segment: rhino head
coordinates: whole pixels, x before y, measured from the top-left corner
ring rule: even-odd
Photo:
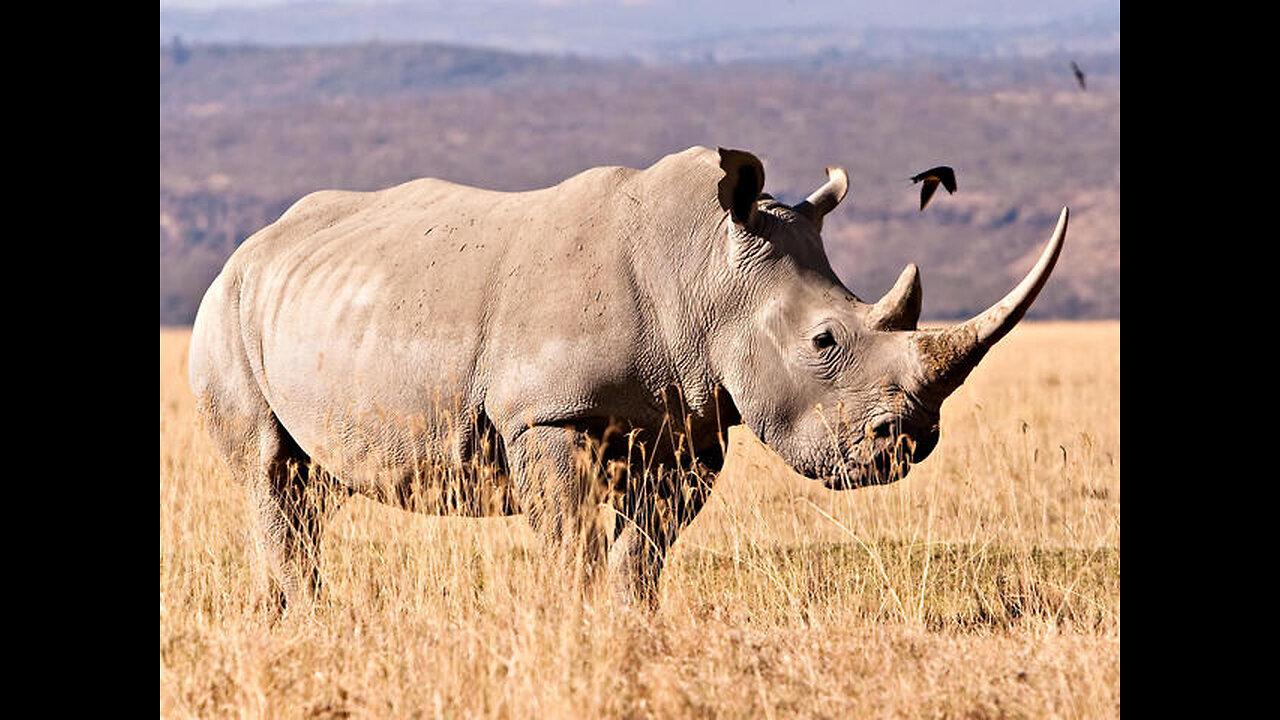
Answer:
[[[1027,277],[1000,301],[968,321],[942,329],[918,329],[922,295],[917,267],[909,264],[886,295],[872,304],[859,300],[832,272],[820,235],[823,217],[838,205],[848,190],[848,176],[842,168],[828,168],[828,181],[805,200],[791,208],[762,193],[765,173],[759,159],[743,151],[720,149],[720,206],[726,211],[724,260],[728,265],[739,319],[718,340],[722,380],[745,424],[795,470],[836,490],[893,482],[905,476],[912,464],[924,460],[938,444],[940,408],[945,398],[958,388],[993,344],[1006,335],[1023,316],[1047,280],[1061,250],[1067,227],[1068,210],[1064,208],[1051,239]]]

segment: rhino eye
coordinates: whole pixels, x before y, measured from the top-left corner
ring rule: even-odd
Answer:
[[[828,329],[815,336],[812,341],[815,349],[822,350],[834,346],[836,343],[834,336]]]

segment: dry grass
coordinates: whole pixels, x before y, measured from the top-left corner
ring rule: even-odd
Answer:
[[[943,409],[943,442],[929,459],[898,484],[837,494],[797,476],[741,428],[733,430],[731,458],[708,506],[676,545],[664,576],[661,611],[649,618],[569,601],[543,567],[524,518],[470,520],[416,516],[356,498],[339,513],[324,544],[327,597],[313,618],[272,623],[255,601],[246,546],[246,500],[197,428],[186,378],[187,331],[160,331],[160,710],[162,717],[1032,717],[1118,717],[1120,702],[1120,330],[1117,322],[1023,324],[993,352]]]

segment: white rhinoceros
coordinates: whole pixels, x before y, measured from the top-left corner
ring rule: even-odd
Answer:
[[[210,435],[253,500],[255,528],[281,603],[310,603],[319,582],[317,550],[326,517],[347,494],[359,493],[424,512],[475,515],[525,513],[553,555],[572,562],[587,583],[606,567],[609,585],[626,600],[653,604],[664,554],[703,503],[724,458],[724,428],[742,422],[798,472],[838,489],[896,480],[937,445],[940,404],[1026,311],[1052,271],[1067,231],[1066,209],[1036,266],[1009,295],[976,318],[942,330],[917,330],[922,297],[916,267],[910,264],[886,296],[869,305],[847,290],[830,267],[820,234],[823,219],[848,191],[847,174],[833,167],[824,186],[792,208],[764,194],[764,168],[750,152],[692,147],[643,169],[593,168],[550,188],[507,194],[424,178],[376,192],[321,191],[305,197],[237,249],[205,294],[191,333],[190,382]],[[611,501],[622,519],[611,528],[598,521],[600,502]]]

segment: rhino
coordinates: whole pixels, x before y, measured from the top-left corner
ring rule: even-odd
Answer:
[[[692,146],[642,169],[597,166],[543,190],[500,192],[423,178],[374,192],[324,190],[303,197],[233,253],[202,299],[190,336],[189,377],[201,422],[251,502],[252,532],[268,572],[258,572],[277,608],[312,607],[320,587],[319,547],[325,524],[345,498],[358,494],[418,512],[472,516],[525,514],[554,566],[571,569],[581,588],[607,587],[627,605],[655,608],[664,555],[703,506],[725,461],[726,428],[743,423],[796,472],[838,490],[897,481],[938,445],[940,407],[983,357],[1023,316],[1047,280],[1064,245],[1068,208],[1030,273],[1007,296],[966,323],[919,330],[922,297],[918,269],[909,264],[882,299],[865,303],[831,269],[821,235],[823,220],[849,192],[847,171],[828,167],[825,183],[792,207],[765,193],[765,167],[750,151]]]

